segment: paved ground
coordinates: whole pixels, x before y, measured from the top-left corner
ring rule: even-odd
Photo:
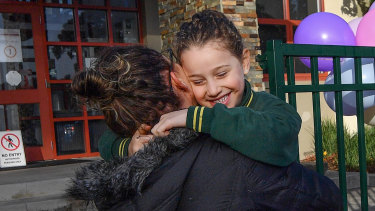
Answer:
[[[71,178],[74,174],[74,170],[86,164],[94,159],[91,158],[89,159],[75,159],[60,161],[55,161],[39,162],[33,163],[24,168],[19,167],[11,169],[0,169],[0,211],[28,211],[51,210],[63,211],[68,210],[97,210],[91,206],[79,201],[71,201],[65,197],[65,190],[69,184]]]
[[[357,188],[348,191],[348,210],[362,210],[360,209],[361,199],[360,190],[361,189]],[[369,209],[370,211],[374,211],[375,209],[375,187],[372,187],[368,188],[368,201]]]
[[[62,161],[47,161],[30,164],[25,168],[4,169],[0,169],[0,211],[28,211],[51,210],[59,211],[72,210],[81,210],[96,211],[95,207],[91,204],[87,205],[79,201],[69,201],[65,196],[65,190],[70,181],[70,178],[74,175],[74,170],[87,163],[98,158],[91,158],[87,159],[73,159]],[[347,178],[348,186],[348,210],[360,210],[360,191],[359,186],[358,173],[350,173]],[[369,184],[374,186],[368,188],[368,198],[369,210],[375,211],[375,181],[371,180]],[[337,172],[327,172],[327,175],[337,183]]]

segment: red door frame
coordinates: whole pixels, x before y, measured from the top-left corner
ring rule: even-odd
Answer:
[[[99,120],[105,118],[102,116],[88,116],[86,108],[83,106],[83,115],[78,117],[71,117],[57,118],[53,116],[52,102],[51,97],[51,90],[47,84],[62,84],[71,83],[71,80],[51,80],[49,77],[47,47],[53,45],[73,46],[77,47],[77,57],[80,71],[83,69],[82,56],[82,46],[126,46],[130,43],[114,43],[113,36],[111,18],[107,18],[108,32],[108,42],[104,43],[86,42],[81,42],[78,14],[78,9],[92,9],[105,10],[107,17],[111,17],[111,11],[128,11],[137,12],[138,17],[139,43],[143,43],[143,37],[140,0],[136,0],[137,4],[137,8],[132,8],[110,7],[110,1],[106,1],[106,6],[98,6],[80,5],[77,0],[73,0],[71,4],[45,3],[41,0],[37,2],[2,1],[0,12],[10,12],[15,13],[19,11],[22,13],[28,13],[32,14],[32,24],[33,30],[35,55],[38,55],[37,72],[38,86],[38,90],[30,90],[18,91],[0,91],[0,95],[4,94],[18,96],[16,97],[9,97],[3,101],[2,99],[0,104],[29,103],[40,103],[42,133],[43,143],[43,147],[27,147],[26,150],[27,161],[58,159],[68,159],[73,158],[99,156],[99,152],[91,152],[90,145],[88,120]],[[76,34],[76,42],[48,42],[45,35],[45,24],[44,7],[67,8],[73,9],[74,13]],[[84,121],[84,134],[85,152],[79,154],[57,155],[56,143],[54,125],[55,122],[63,122],[66,121]]]
[[[50,3],[38,3],[42,6],[68,8],[73,9],[75,22],[76,38],[76,42],[52,42],[46,41],[44,46],[45,50],[49,45],[54,45],[73,46],[77,47],[77,57],[80,71],[83,69],[82,54],[82,47],[87,46],[118,46],[125,46],[130,44],[128,43],[116,43],[113,41],[112,22],[111,24],[112,19],[108,17],[110,17],[113,10],[118,11],[130,11],[137,12],[138,18],[139,39],[139,43],[143,43],[143,33],[141,25],[142,21],[141,17],[140,0],[137,0],[137,8],[115,8],[110,6],[110,1],[106,1],[106,6],[97,6],[79,5],[77,1],[73,1],[73,4],[69,5],[65,5]],[[53,117],[53,113],[54,112],[50,112],[50,118],[52,121],[51,123],[54,148],[54,159],[66,159],[83,157],[87,157],[100,156],[99,152],[91,152],[89,134],[89,120],[100,120],[105,118],[102,116],[90,116],[87,114],[87,110],[85,106],[83,108],[83,115],[78,117],[71,117],[57,118]],[[57,150],[56,145],[54,125],[55,122],[63,122],[66,121],[84,121],[84,132],[85,152],[77,154],[57,155]],[[78,9],[92,9],[105,10],[107,16],[108,42],[83,42],[81,41],[79,24]],[[64,84],[73,82],[70,80],[50,80],[47,73],[47,82],[51,84]],[[44,25],[44,16],[43,14],[42,19],[43,30],[45,30]],[[50,105],[52,111],[52,102]],[[48,67],[46,71],[48,72]],[[47,58],[47,55],[44,56]]]
[[[37,5],[28,5],[13,3],[11,4],[2,4],[0,8],[0,13],[18,13],[29,14],[31,15],[34,46],[34,52],[36,69],[37,83],[37,89],[21,90],[0,91],[1,100],[1,104],[14,104],[35,103],[39,103],[40,113],[40,121],[41,123],[43,146],[25,146],[26,161],[46,160],[54,158],[54,154],[50,144],[48,141],[51,141],[52,133],[50,125],[51,121],[49,115],[51,112],[51,101],[48,88],[47,88],[45,83],[46,75],[46,53],[43,49],[45,39],[40,22],[42,11]]]

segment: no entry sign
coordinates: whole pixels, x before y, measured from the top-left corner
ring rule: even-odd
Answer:
[[[22,140],[21,132],[20,130],[17,130],[13,131],[0,131],[0,166],[1,168],[8,167],[21,166],[25,166],[26,164],[25,155]]]
[[[13,151],[19,148],[20,144],[20,140],[19,140],[18,136],[12,133],[8,133],[4,135],[3,135],[1,139],[1,144],[4,149],[9,151]]]

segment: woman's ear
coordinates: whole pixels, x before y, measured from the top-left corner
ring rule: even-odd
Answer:
[[[250,51],[248,49],[244,49],[243,51],[242,60],[242,65],[245,76],[249,71],[250,69]]]
[[[176,76],[175,72],[171,72],[170,74],[172,82],[172,87],[175,88],[176,88],[182,91],[189,91],[189,86],[185,84],[185,82],[181,80],[181,79]]]
[[[172,85],[176,86],[176,88],[186,92],[186,91],[190,91],[191,89],[189,82],[186,75],[185,74],[181,66],[180,65],[175,63],[173,69],[173,70],[170,74],[172,81]]]
[[[180,104],[181,108],[187,108],[190,106],[195,105],[197,104],[190,84],[187,77],[184,72],[182,68],[179,64],[175,64],[173,70],[170,74],[172,85],[174,92],[178,97],[180,101],[181,105]]]

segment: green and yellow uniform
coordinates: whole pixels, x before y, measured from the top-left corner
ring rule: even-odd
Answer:
[[[298,135],[301,125],[301,119],[299,115],[293,107],[280,99],[272,95],[265,92],[255,92],[251,90],[250,83],[246,81],[244,94],[240,106],[233,108],[228,108],[222,104],[215,104],[214,108],[210,108],[199,106],[193,106],[188,109],[187,122],[187,127],[193,129],[198,132],[208,133],[217,141],[227,144],[233,149],[255,160],[279,166],[285,166],[296,160],[298,155]]]
[[[189,106],[186,125],[198,132],[208,133],[216,140],[228,145],[233,149],[255,160],[274,165],[280,166],[284,166],[288,165],[297,159],[298,153],[298,135],[301,125],[301,118],[293,107],[280,99],[272,95],[265,92],[255,92],[251,90],[250,82],[245,81],[245,88],[243,97],[240,106],[233,108],[228,108],[224,105],[218,103],[212,108],[200,106]],[[104,150],[99,148],[102,157],[119,156],[114,154],[108,156],[109,150]],[[101,141],[111,145],[116,142],[101,139]],[[118,150],[114,147],[112,147],[111,153],[116,153]]]
[[[122,158],[127,156],[128,152],[128,147],[131,140],[131,138],[124,138],[119,136],[112,131],[110,130],[106,130],[100,138],[98,146],[99,151],[102,158],[107,161],[112,159],[116,157]]]

